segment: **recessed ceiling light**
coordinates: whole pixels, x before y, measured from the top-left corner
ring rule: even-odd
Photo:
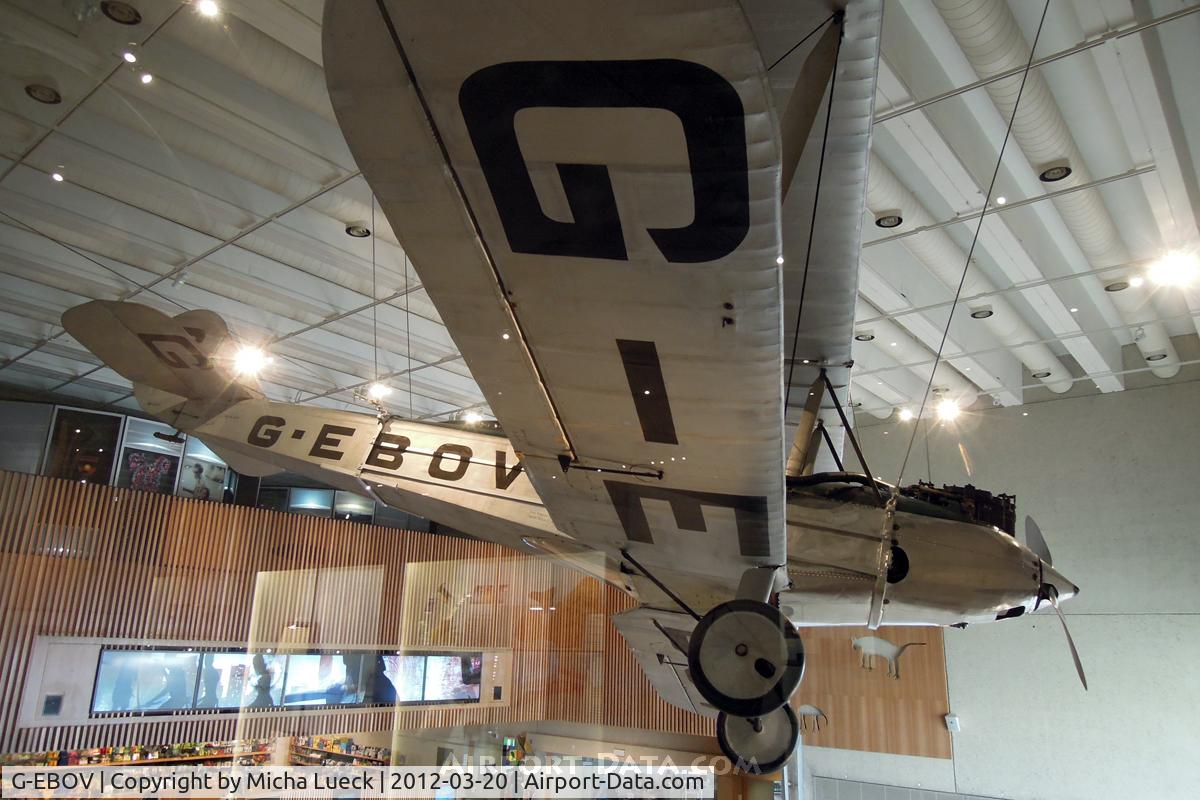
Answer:
[[[915,415],[911,409],[907,408],[902,408],[899,412],[899,417],[900,421],[905,422],[911,421]]]
[[[903,221],[903,217],[898,213],[882,214],[876,217],[875,222],[876,226],[885,229],[895,228],[901,225]]]
[[[1195,254],[1179,250],[1172,250],[1165,254],[1151,265],[1148,271],[1149,278],[1158,285],[1167,286],[1184,287],[1190,285],[1200,273],[1200,261]]]
[[[125,62],[132,64],[137,62],[137,56],[131,51],[127,51],[122,52],[122,57]]]
[[[1037,379],[1042,379],[1050,377],[1052,371],[1045,370],[1043,371],[1035,372],[1032,376]]]
[[[122,25],[137,25],[143,20],[139,11],[133,6],[120,0],[104,0],[100,4],[101,12],[111,20]]]
[[[1070,313],[1078,313],[1079,309],[1076,307],[1072,307],[1069,309]]]
[[[387,396],[392,392],[391,387],[379,382],[374,382],[368,389],[368,395],[370,399],[378,401]]]
[[[34,83],[25,86],[25,91],[28,96],[38,102],[51,105],[61,103],[62,97],[60,93],[53,87],[43,84]]]
[[[781,255],[777,257],[776,261],[777,265],[782,265],[786,262],[785,261],[784,257]]]
[[[898,344],[897,342],[891,342],[890,345],[891,347],[895,347],[899,345]]]
[[[1107,284],[1104,287],[1104,291],[1112,293],[1122,291],[1128,288],[1132,284],[1128,281],[1122,280],[1118,280]]]
[[[1136,288],[1141,287],[1144,283],[1144,279],[1140,276],[1132,276],[1129,281],[1129,286]]]
[[[51,178],[56,182],[64,182],[64,177],[60,172],[55,172],[51,174]]]
[[[146,84],[150,84],[153,80],[153,76],[150,72],[145,72],[141,74],[140,79],[141,83]]]
[[[975,319],[985,319],[993,316],[993,311],[989,308],[974,309],[970,314],[970,316]]]
[[[1029,414],[1029,412],[1025,411],[1027,412],[1022,412],[1022,416],[1028,416]]]
[[[218,15],[220,10],[218,4],[213,0],[200,0],[196,5],[197,10],[203,15],[210,18]]]
[[[1062,163],[1046,167],[1039,175],[1039,179],[1044,182],[1055,182],[1060,181],[1068,177],[1072,174],[1072,169],[1067,163]]]
[[[855,340],[865,342],[871,341],[875,339],[874,333],[866,332],[862,332],[855,335]]]
[[[348,224],[345,228],[345,233],[350,236],[356,238],[368,238],[371,234],[371,230],[365,223],[356,221]]]
[[[476,411],[471,411],[464,414],[463,420],[468,424],[477,424],[483,421],[483,415]]]
[[[502,341],[503,340],[507,341],[511,338],[511,334],[509,332],[505,331],[501,334]]]
[[[995,198],[996,205],[1001,206],[1005,205],[1007,202],[1006,196],[999,196]]]
[[[1147,356],[1146,359],[1149,362],[1155,362],[1167,359],[1167,353],[1157,353]]]

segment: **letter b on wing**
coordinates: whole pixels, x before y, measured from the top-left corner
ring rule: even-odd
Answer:
[[[598,108],[640,107],[666,110],[679,117],[686,140],[695,209],[693,222],[681,228],[648,229],[650,236],[669,263],[715,262],[739,247],[749,229],[749,195],[744,110],[736,90],[721,75],[700,64],[678,60],[658,59],[624,61],[539,61],[499,63],[478,71],[465,80],[458,95],[461,111],[512,251],[520,253],[627,260],[625,243],[608,167],[597,164],[557,164],[559,177],[573,217],[572,223],[551,219],[542,210],[516,135],[515,118],[520,110],[533,107]]]

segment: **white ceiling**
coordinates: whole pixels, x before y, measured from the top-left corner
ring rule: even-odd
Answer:
[[[136,409],[127,380],[104,368],[58,325],[63,310],[88,299],[136,299],[170,313],[208,307],[223,315],[241,338],[267,346],[276,359],[262,377],[271,398],[370,411],[355,393],[381,375],[395,389],[385,402],[395,414],[444,419],[464,410],[487,407],[382,214],[372,215],[372,198],[341,137],[325,89],[320,50],[321,0],[222,0],[217,19],[170,0],[132,0],[144,19],[136,26],[120,26],[101,13],[98,0],[3,0],[0,7],[0,389]],[[1002,212],[986,217],[973,260],[993,294],[966,304],[1010,304],[1018,333],[1004,337],[958,308],[946,344],[951,380],[1005,404],[1019,404],[1043,389],[1017,356],[1041,342],[1090,390],[1117,391],[1150,368],[1132,345],[1139,328],[1195,338],[1200,319],[1200,290],[1157,289],[1135,308],[1122,311],[1102,286],[1130,262],[1137,269],[1169,248],[1196,247],[1200,148],[1200,14],[1192,14],[1046,64],[1038,69],[1093,180],[1124,251],[1088,255],[1045,192],[1033,164],[1014,140],[1007,145],[995,192],[1008,200]],[[877,338],[855,346],[855,399],[877,416],[920,401],[956,285],[938,272],[921,240],[967,252],[1007,122],[984,88],[896,114],[918,102],[975,82],[979,77],[932,1],[887,2],[873,150],[904,191],[906,225],[892,232],[865,224],[858,324]],[[1035,55],[1041,57],[1196,4],[1156,0],[1070,0],[1051,3]],[[997,0],[1031,42],[1042,11],[1041,2]],[[54,86],[63,97],[57,106],[37,103],[24,92],[31,82]],[[751,13],[786,13],[787,4],[746,0]],[[344,227],[361,219],[374,229],[373,238],[352,239]],[[912,234],[914,219],[948,224]],[[134,66],[120,56],[136,43]]]

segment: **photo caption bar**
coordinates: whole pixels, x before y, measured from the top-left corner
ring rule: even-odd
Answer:
[[[528,767],[470,766],[423,767],[147,766],[129,764],[83,767],[4,767],[0,773],[3,798],[48,800],[54,798],[85,800],[92,798],[275,798],[292,795],[314,798],[419,798],[430,796],[464,798],[680,798],[714,798],[715,785],[713,767],[679,766],[594,766],[572,765]]]

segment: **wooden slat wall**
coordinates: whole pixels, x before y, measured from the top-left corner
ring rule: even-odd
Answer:
[[[805,676],[793,705],[812,704],[829,715],[819,731],[804,734],[807,745],[939,758],[951,758],[951,740],[943,719],[949,711],[942,633],[940,628],[893,627],[873,632],[863,628],[808,628],[801,630],[807,660]],[[911,641],[925,644],[908,648],[900,657],[900,679],[889,678],[883,658],[876,658],[873,670],[863,669],[850,641],[861,636],[876,636],[900,645]]]
[[[140,743],[154,743],[502,723],[554,719],[603,725],[632,725],[693,734],[712,734],[712,721],[669,707],[657,697],[607,617],[632,605],[625,595],[545,559],[527,557],[485,542],[184,499],[0,471],[0,753]],[[410,648],[513,648],[511,698],[508,706],[334,712],[309,716],[283,713],[251,718],[224,714],[205,719],[49,728],[17,729],[16,723],[32,643],[37,635],[242,643],[289,641],[309,646],[398,644]]]
[[[0,753],[95,746],[508,723],[547,719],[712,736],[712,721],[665,704],[654,691],[608,618],[633,606],[626,595],[560,565],[483,542],[0,472]],[[493,648],[513,650],[511,693],[508,706],[336,712],[310,716],[281,713],[264,717],[214,716],[212,720],[166,721],[17,730],[16,721],[32,644],[36,635],[245,643],[294,642],[299,645],[401,646],[414,649]],[[829,726],[806,740],[820,746],[949,757],[949,739],[940,718],[948,707],[939,630],[889,629],[882,634],[893,641],[927,641],[903,654],[903,680],[861,670],[849,639],[867,632],[837,628],[803,630],[809,666],[797,701],[818,705],[831,717]]]

